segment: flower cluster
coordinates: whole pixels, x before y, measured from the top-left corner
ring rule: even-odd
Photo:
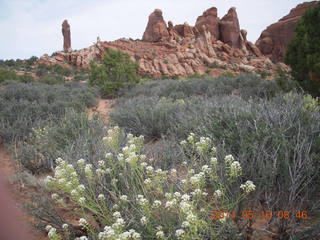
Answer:
[[[246,193],[248,194],[249,193],[255,190],[256,186],[254,185],[252,181],[249,180],[244,183],[246,184],[241,184],[240,188]]]
[[[116,126],[113,128],[108,130],[107,132],[107,136],[103,138],[104,143],[113,151],[116,152],[118,151],[121,132],[120,128],[117,126]]]
[[[134,239],[136,240],[141,239],[141,235],[133,229],[131,229],[128,231],[124,231],[125,223],[124,219],[121,217],[121,213],[119,212],[115,212],[114,211],[113,216],[115,218],[115,222],[110,226],[105,226],[103,231],[98,234],[99,240],[111,240],[122,239],[120,240]]]
[[[241,176],[242,172],[242,169],[240,164],[237,160],[236,162],[234,158],[232,155],[228,155],[225,157],[225,161],[228,171],[229,177],[231,178],[235,178]]]
[[[59,157],[56,161],[57,165],[54,172],[54,177],[48,176],[45,181],[45,182],[49,189],[56,190],[57,190],[63,193],[67,193],[73,195],[71,196],[77,197],[77,201],[81,196],[82,195],[77,193],[76,190],[80,182],[79,179],[78,175],[75,169],[72,164],[68,164],[67,162],[60,158]],[[52,198],[58,202],[62,202],[62,200],[58,194],[54,193],[53,195],[52,193]]]
[[[78,240],[96,238],[100,240],[135,239],[148,238],[165,240],[170,239],[202,239],[205,230],[212,227],[207,216],[213,203],[225,206],[236,205],[228,199],[229,187],[225,185],[233,182],[234,178],[242,174],[241,164],[230,155],[225,156],[225,164],[219,164],[217,150],[213,145],[211,139],[204,137],[197,138],[192,132],[181,144],[185,152],[185,162],[170,169],[162,169],[157,166],[157,162],[147,158],[143,153],[143,136],[135,137],[131,134],[126,135],[117,126],[108,131],[107,135],[103,140],[107,147],[104,159],[100,159],[96,162],[89,163],[80,158],[75,166],[67,163],[61,159],[57,159],[57,166],[53,177],[47,177],[47,186],[53,191],[52,198],[58,202],[62,202],[62,197],[84,210],[85,215],[79,221],[79,226],[86,230],[89,236],[81,236]],[[255,186],[250,180],[240,186],[244,193],[249,193],[255,190]],[[51,240],[59,240],[57,230],[51,227],[48,234]],[[66,223],[58,233],[64,235],[72,231]],[[102,231],[96,229],[97,223],[105,226]],[[232,181],[224,181],[226,173]],[[210,237],[215,238],[218,236],[205,232]],[[175,217],[175,227],[170,225]],[[226,221],[227,217],[220,220],[222,224]],[[220,168],[226,166],[226,171]],[[135,229],[144,232],[138,233]],[[213,197],[208,194],[213,192]],[[162,224],[156,228],[153,227]]]
[[[206,137],[200,137],[200,140],[199,141],[195,143],[196,147],[196,150],[200,153],[204,153],[208,151],[210,149],[211,145],[211,139]]]

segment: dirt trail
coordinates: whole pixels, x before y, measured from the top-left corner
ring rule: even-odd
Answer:
[[[32,216],[28,215],[23,209],[23,202],[25,202],[25,193],[26,189],[24,189],[17,183],[10,183],[10,179],[11,179],[15,176],[15,172],[14,161],[8,153],[5,148],[3,144],[0,144],[0,173],[2,178],[5,182],[3,186],[6,189],[1,189],[2,191],[9,195],[8,197],[11,202],[9,204],[13,206],[18,218],[14,220],[17,226],[17,232],[22,228],[26,229],[27,233],[32,238],[29,240],[42,240],[47,239],[45,233],[38,231],[31,226],[33,220]]]
[[[112,102],[112,100],[104,99],[99,99],[98,102],[97,106],[94,107],[89,109],[88,114],[88,118],[91,119],[92,119],[94,114],[99,114],[104,122],[107,123],[108,121],[108,115],[111,110]]]
[[[30,240],[41,240],[48,239],[45,233],[37,230],[28,225],[33,222],[33,217],[29,215],[23,209],[23,203],[27,202],[26,195],[28,189],[24,189],[19,183],[10,183],[10,179],[14,178],[16,172],[14,164],[14,161],[8,153],[4,145],[0,143],[0,176],[2,176],[5,182],[4,192],[8,192],[9,197],[13,204],[19,217],[16,221],[17,226],[24,226],[31,238]],[[112,100],[98,99],[98,105],[88,110],[88,118],[91,119],[93,118],[94,114],[99,114],[104,122],[107,123],[108,119],[108,115],[111,109]]]

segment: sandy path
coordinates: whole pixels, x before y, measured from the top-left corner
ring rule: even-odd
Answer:
[[[98,102],[97,106],[89,109],[88,114],[88,118],[91,120],[94,114],[99,114],[104,122],[107,123],[108,121],[108,115],[111,110],[112,102],[112,100],[104,99],[99,99]]]
[[[4,145],[0,143],[0,175],[5,182],[3,189],[0,188],[1,192],[5,192],[10,200],[10,205],[13,205],[14,209],[18,216],[15,219],[15,225],[20,226],[16,229],[25,229],[30,236],[31,240],[41,240],[48,239],[45,233],[37,230],[30,226],[34,218],[23,210],[23,203],[27,201],[25,193],[29,190],[27,189],[23,189],[19,183],[10,183],[10,179],[12,179],[15,175],[16,169],[15,171],[14,161],[8,153]],[[88,110],[88,118],[91,119],[95,114],[99,114],[104,122],[107,123],[108,119],[108,115],[111,109],[112,100],[98,99],[98,105]],[[0,214],[0,218],[2,217]]]
[[[18,183],[10,183],[10,179],[15,176],[15,172],[14,161],[8,153],[3,145],[1,143],[0,148],[0,172],[2,179],[5,182],[0,186],[1,190],[1,194],[6,194],[7,200],[6,204],[10,207],[12,207],[15,215],[12,216],[16,226],[16,231],[25,231],[30,236],[30,240],[38,240],[47,239],[45,233],[38,231],[30,225],[34,219],[23,210],[23,204],[26,200],[26,194],[27,189],[23,189]],[[0,218],[4,217],[0,215]]]

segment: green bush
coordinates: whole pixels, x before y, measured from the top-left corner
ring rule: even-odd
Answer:
[[[295,78],[300,84],[303,88],[313,94],[313,95],[320,96],[320,29],[318,25],[320,18],[320,2],[318,5],[310,7],[310,9],[308,9],[300,20],[295,30],[296,34],[289,45],[287,50],[285,59],[286,63],[290,65],[292,69],[292,73]]]
[[[58,123],[49,123],[45,127],[32,128],[32,135],[25,141],[18,144],[16,156],[18,161],[27,169],[36,174],[40,173],[47,172],[55,167],[55,160],[57,155],[65,158],[70,164],[79,158],[84,157],[93,163],[99,161],[103,156],[103,154],[99,154],[99,149],[102,149],[103,145],[101,139],[104,136],[105,132],[102,121],[96,118],[89,120],[86,112],[78,112],[71,108],[69,108]]]
[[[209,68],[214,68],[227,69],[227,67],[223,65],[220,65],[215,61],[208,65]]]
[[[46,121],[58,122],[64,115],[67,108],[72,108],[81,111],[87,107],[93,106],[97,103],[95,99],[97,95],[96,91],[94,89],[75,83],[68,83],[60,85],[50,85],[38,83],[28,83],[30,84],[12,82],[3,86],[0,91],[0,138],[7,142],[11,142],[15,140],[20,140],[27,139],[32,131],[32,127],[40,127],[37,125],[47,125]]]
[[[0,69],[0,83],[5,81],[8,80],[17,80],[18,78],[17,74],[13,71],[1,68]]]
[[[106,96],[116,96],[117,92],[121,87],[125,87],[131,84],[138,83],[139,79],[136,73],[138,68],[137,63],[132,61],[129,56],[125,54],[118,50],[108,49],[105,54],[102,64],[99,66],[95,63],[91,61],[91,70],[89,80],[89,85],[99,87],[102,94]]]

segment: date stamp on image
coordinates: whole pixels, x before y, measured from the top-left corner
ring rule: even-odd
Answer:
[[[228,218],[235,219],[242,219],[251,220],[257,218],[264,218],[268,220],[275,218],[287,220],[295,218],[298,219],[310,219],[310,217],[307,210],[298,210],[294,211],[284,210],[271,211],[271,210],[262,211],[248,210],[244,210],[240,212],[237,215],[236,211],[214,210],[210,213],[210,218],[213,220],[220,220]]]

